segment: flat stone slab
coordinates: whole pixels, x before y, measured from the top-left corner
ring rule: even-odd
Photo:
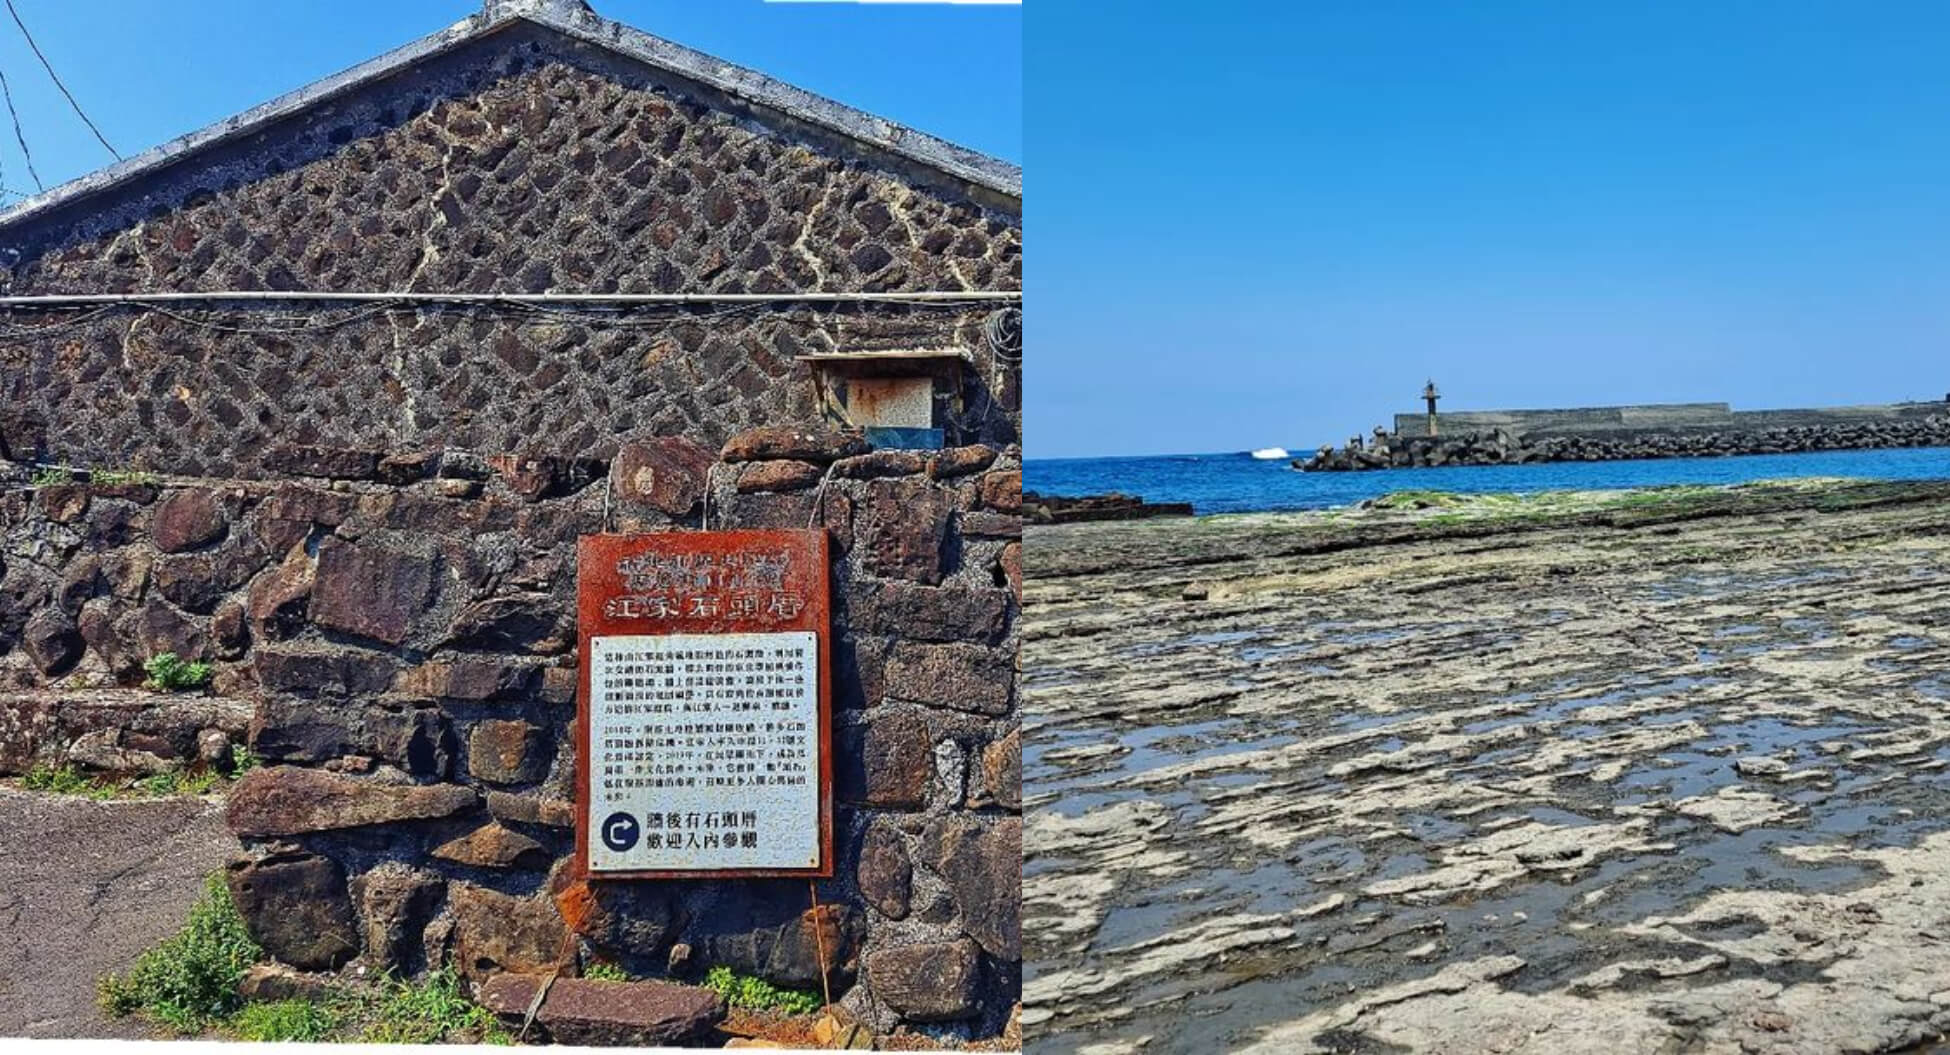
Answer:
[[[370,780],[358,780],[329,772],[286,766],[275,766],[251,771],[230,791],[226,816],[234,834],[249,837],[277,836],[447,817],[471,808],[480,801],[477,792],[455,784],[403,785]]]
[[[22,774],[37,764],[59,765],[69,760],[73,745],[89,737],[156,757],[158,765],[195,760],[198,734],[202,729],[217,728],[239,741],[247,729],[252,709],[249,701],[194,694],[168,694],[139,689],[111,688],[78,689],[56,688],[17,688],[0,691],[0,775]]]
[[[534,1022],[551,1040],[565,1044],[644,1046],[675,1045],[702,1037],[725,1016],[721,998],[709,989],[659,981],[622,982],[559,978],[551,986]],[[518,1029],[545,977],[504,973],[485,982],[477,995],[479,1003]]]

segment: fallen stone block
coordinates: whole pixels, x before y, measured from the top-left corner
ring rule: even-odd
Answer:
[[[712,990],[658,981],[622,982],[559,978],[551,985],[534,1021],[552,1040],[564,1044],[672,1046],[701,1038],[724,1017],[723,1000]],[[539,976],[504,974],[487,980],[476,997],[482,1005],[518,1029],[544,979]]]

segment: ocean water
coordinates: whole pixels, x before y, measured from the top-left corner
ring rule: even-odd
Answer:
[[[1120,492],[1155,502],[1191,502],[1196,513],[1302,510],[1343,506],[1394,491],[1426,489],[1464,493],[1613,489],[1679,484],[1732,484],[1764,479],[1823,476],[1881,479],[1950,479],[1950,448],[1896,449],[1699,458],[1546,463],[1517,466],[1455,467],[1305,474],[1291,468],[1288,460],[1257,461],[1245,453],[1077,459],[1028,459],[1024,466],[1024,489],[1048,495],[1076,496]]]

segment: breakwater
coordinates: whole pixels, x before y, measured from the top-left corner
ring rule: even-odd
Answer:
[[[1724,404],[1685,404],[1550,411],[1471,412],[1435,415],[1435,434],[1430,434],[1428,416],[1399,415],[1394,433],[1378,428],[1371,440],[1354,439],[1344,447],[1322,446],[1311,458],[1294,460],[1293,466],[1310,472],[1481,465],[1516,465],[1537,462],[1721,456],[1914,447],[1950,446],[1950,403],[1906,403],[1804,410],[1729,411]]]

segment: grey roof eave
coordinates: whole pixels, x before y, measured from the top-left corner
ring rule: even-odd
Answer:
[[[538,7],[501,15],[477,14],[420,39],[240,113],[23,200],[0,212],[0,228],[13,226],[166,167],[204,150],[252,135],[289,118],[524,20],[868,145],[1019,202],[1022,193],[1020,167],[821,97],[770,77],[599,16]]]

